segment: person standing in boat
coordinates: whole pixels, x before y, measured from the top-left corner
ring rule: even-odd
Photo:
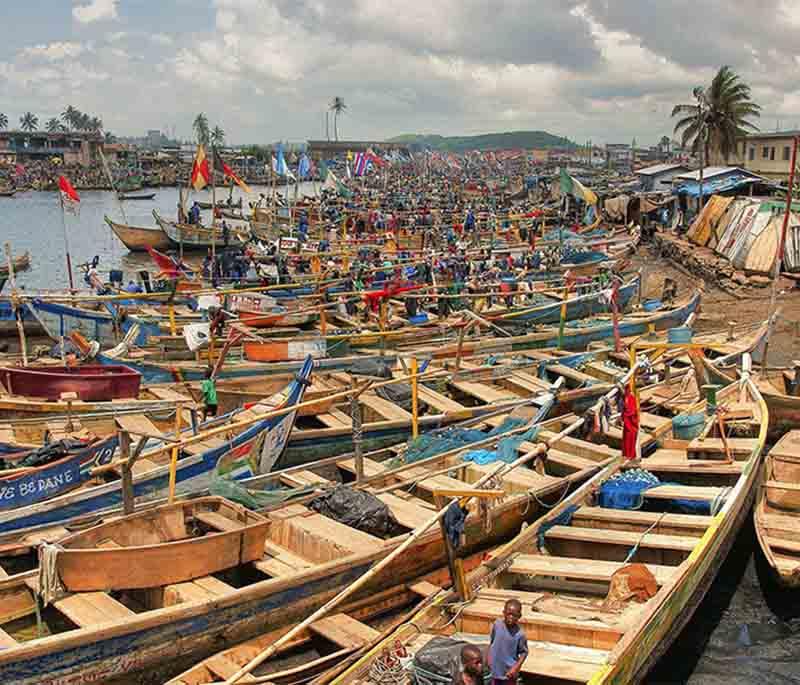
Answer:
[[[201,391],[204,405],[203,410],[203,419],[205,420],[210,416],[216,416],[218,409],[217,391],[212,369],[208,368],[205,373],[205,379],[201,384]]]
[[[488,662],[492,677],[492,685],[516,685],[518,680],[519,672],[528,654],[527,639],[519,624],[522,612],[521,603],[516,599],[508,599],[505,604],[502,618],[496,620],[492,627],[490,638],[490,646],[488,656]]]

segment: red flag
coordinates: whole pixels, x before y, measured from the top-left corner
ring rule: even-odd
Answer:
[[[225,176],[231,178],[235,183],[241,187],[244,192],[250,194],[252,191],[242,179],[237,176],[230,166],[226,164],[217,151],[215,147],[213,151],[214,157],[214,163],[215,169],[220,168]]]
[[[66,211],[76,212],[79,207],[80,199],[76,191],[67,178],[61,175],[58,182],[61,196],[62,206]]]
[[[208,160],[203,146],[201,143],[198,147],[191,174],[191,184],[196,191],[199,191],[211,182],[211,175]]]

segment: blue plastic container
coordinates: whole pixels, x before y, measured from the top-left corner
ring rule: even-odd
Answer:
[[[672,420],[673,434],[676,439],[681,440],[691,440],[699,436],[703,429],[706,418],[705,414],[700,413],[675,416]]]
[[[642,302],[642,306],[643,310],[649,312],[656,311],[662,308],[663,304],[660,300],[656,299],[649,299]]]
[[[693,332],[691,328],[684,326],[680,327],[672,328],[667,331],[667,339],[670,344],[683,344],[691,342],[693,336]]]

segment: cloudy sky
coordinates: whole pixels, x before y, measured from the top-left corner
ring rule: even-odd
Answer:
[[[69,104],[101,117],[110,132],[133,136],[155,127],[189,137],[192,116],[201,110],[227,131],[229,142],[266,142],[278,139],[301,140],[323,136],[325,105],[337,94],[349,105],[340,122],[340,138],[381,138],[408,132],[463,134],[539,128],[580,141],[652,143],[671,131],[670,112],[673,103],[687,100],[694,86],[708,82],[721,64],[730,64],[752,85],[755,98],[763,106],[762,129],[797,127],[800,117],[800,0],[465,0],[2,0],[0,31],[0,109],[16,124],[22,112],[33,111],[43,122]]]

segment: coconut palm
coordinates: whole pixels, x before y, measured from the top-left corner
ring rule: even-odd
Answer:
[[[329,108],[334,114],[334,132],[335,140],[338,141],[338,117],[348,107],[340,96],[336,96],[331,102]]]
[[[217,125],[213,129],[210,134],[210,139],[214,147],[220,148],[224,146],[225,142],[225,131],[221,127]]]
[[[708,88],[697,87],[693,91],[698,104],[679,104],[674,107],[672,113],[673,117],[681,116],[675,126],[675,135],[680,133],[683,147],[689,145],[694,153],[701,152],[705,160],[709,160],[709,153],[713,151],[723,157],[727,163],[728,159],[736,150],[737,141],[752,131],[758,131],[758,126],[750,120],[760,117],[761,106],[751,101],[751,90],[729,66],[724,65],[718,71]]]
[[[9,121],[7,115],[3,114],[5,113],[0,113],[0,130],[5,130],[8,126]]]
[[[67,128],[68,129],[75,128],[80,116],[81,112],[71,105],[68,105],[60,115],[62,120]]]
[[[46,122],[45,126],[46,130],[50,133],[57,133],[61,131],[62,124],[58,118],[52,117]]]
[[[101,119],[97,117],[91,117],[88,122],[88,129],[90,132],[97,133],[101,131],[103,127],[103,123]]]
[[[208,119],[205,114],[201,112],[195,118],[193,122],[193,129],[198,143],[204,145],[208,144],[210,135],[209,130],[209,124]]]
[[[37,117],[33,114],[27,111],[20,119],[20,124],[22,129],[26,131],[31,132],[37,130],[39,121]]]

